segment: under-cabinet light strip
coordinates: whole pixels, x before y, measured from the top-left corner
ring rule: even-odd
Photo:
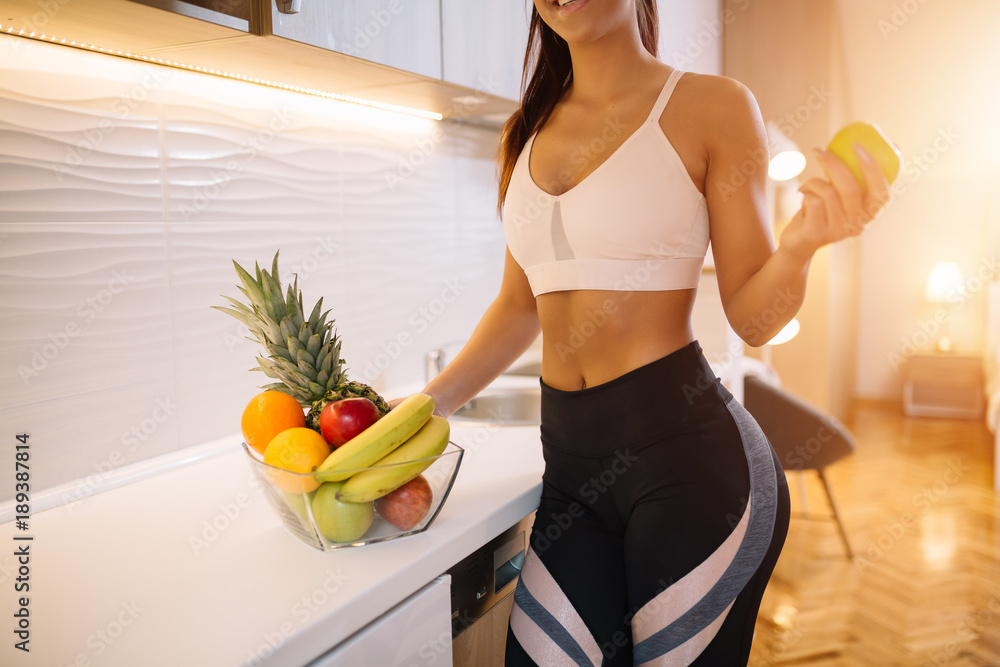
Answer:
[[[104,54],[117,57],[217,76],[221,77],[314,96],[435,120],[441,120],[444,116],[439,113],[397,105],[389,104],[358,97],[346,95],[238,74],[216,69],[190,65],[176,61],[126,52],[44,34],[38,35],[33,31],[29,33],[23,29],[17,30],[12,26],[0,26],[0,33]]]

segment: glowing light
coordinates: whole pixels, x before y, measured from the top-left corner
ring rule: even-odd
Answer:
[[[100,52],[110,56],[145,62],[153,62],[163,65],[239,81],[244,81],[278,89],[293,91],[298,93],[405,115],[432,120],[440,120],[444,117],[440,113],[330,92],[306,88],[283,82],[266,81],[243,74],[232,73],[141,55],[84,43],[73,40],[68,43],[64,37],[59,43],[69,48],[87,49]],[[6,33],[29,39],[46,40],[46,35],[36,36],[34,31],[26,36],[24,28],[17,32],[13,34],[14,26],[7,26]],[[55,44],[57,36],[49,36],[47,40]],[[0,24],[0,31],[4,28]]]
[[[951,262],[938,262],[933,265],[925,283],[925,298],[929,301],[935,303],[947,303],[960,293],[963,287],[963,278],[961,270],[957,263]]]
[[[777,333],[767,344],[770,345],[778,345],[792,340],[800,331],[800,322],[794,317],[790,322]]]
[[[786,181],[796,177],[803,171],[806,165],[806,158],[801,152],[795,151],[784,151],[774,156],[769,162],[768,173],[769,177],[776,181]]]

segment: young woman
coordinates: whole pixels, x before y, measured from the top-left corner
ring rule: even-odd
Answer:
[[[733,179],[750,156],[767,156],[766,132],[752,93],[733,79],[682,72],[658,61],[656,0],[535,0],[527,53],[538,53],[519,109],[507,123],[501,138],[499,199],[508,247],[501,289],[462,351],[426,388],[444,417],[473,397],[524,352],[541,331],[543,337],[541,437],[546,467],[531,543],[516,591],[506,651],[506,665],[746,665],[761,597],[784,541],[788,524],[788,497],[782,468],[756,423],[715,377],[692,334],[690,316],[706,248],[711,239],[722,302],[730,324],[750,346],[763,345],[791,319],[802,303],[810,258],[819,247],[859,233],[888,197],[888,184],[870,155],[859,149],[867,186],[862,189],[844,164],[824,151],[815,153],[829,179],[812,178],[801,187],[805,202],[774,248],[765,203],[766,158],[747,179]]]

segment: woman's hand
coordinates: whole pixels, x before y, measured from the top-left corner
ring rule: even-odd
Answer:
[[[799,189],[804,195],[803,207],[781,234],[780,247],[802,258],[807,258],[824,245],[859,235],[891,199],[889,184],[877,161],[859,144],[854,148],[860,159],[860,167],[865,179],[865,187],[861,185],[847,166],[829,151],[814,149],[815,154],[829,179],[810,178]]]
[[[447,418],[451,415],[447,413],[435,400],[435,406],[434,410],[432,414]],[[400,397],[387,401],[390,407],[393,408],[405,399],[407,397]]]

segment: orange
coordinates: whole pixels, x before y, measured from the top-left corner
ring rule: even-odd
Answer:
[[[330,448],[321,434],[309,428],[297,427],[283,431],[274,437],[268,445],[264,454],[264,463],[294,473],[313,473],[330,453]],[[320,482],[311,476],[296,474],[284,474],[279,471],[269,470],[269,478],[273,485],[287,493],[308,493],[319,487]]]
[[[304,411],[296,399],[287,394],[277,391],[265,391],[252,399],[244,410],[241,421],[241,430],[246,443],[263,455],[270,441],[278,434],[287,429],[306,426]]]

